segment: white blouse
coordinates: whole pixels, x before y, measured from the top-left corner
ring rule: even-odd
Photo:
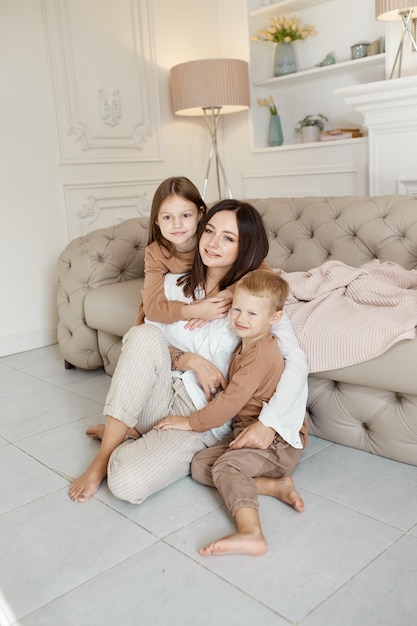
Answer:
[[[286,441],[295,448],[302,448],[299,432],[305,416],[308,389],[307,384],[308,368],[306,358],[297,341],[289,319],[284,312],[280,321],[272,327],[271,332],[277,336],[279,347],[285,360],[285,368],[274,394],[269,403],[265,404],[259,416],[260,421],[266,426],[272,427]],[[194,352],[214,363],[226,377],[230,360],[234,350],[239,342],[239,338],[235,334],[228,317],[212,321],[202,327],[191,330],[184,328],[186,321],[180,321],[169,324],[164,324],[145,319],[147,323],[151,323],[161,328],[169,344],[185,352]],[[205,395],[193,371],[188,370],[184,372],[172,371],[173,376],[181,377],[185,387],[197,410],[208,404]],[[178,275],[167,274],[165,278],[165,294],[168,299],[191,302],[191,298],[186,298],[183,293],[183,289],[177,285]],[[230,432],[230,421],[223,426],[211,430],[218,440]],[[197,296],[204,298],[204,291]]]

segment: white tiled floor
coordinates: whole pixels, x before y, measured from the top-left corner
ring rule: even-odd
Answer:
[[[94,498],[86,504],[76,504],[67,497],[68,478],[82,472],[99,445],[83,435],[87,424],[102,421],[101,410],[111,379],[101,371],[65,370],[57,345],[0,359],[0,624],[28,626],[136,626],[269,625],[336,626],[411,625],[417,623],[417,467],[405,465],[312,437],[293,477],[305,501],[306,511],[301,515],[277,500],[260,497],[260,512],[270,551],[263,557],[230,556],[202,558],[197,548],[229,531],[234,527],[216,491],[194,483],[190,478],[179,481],[138,506],[117,501],[103,484]]]

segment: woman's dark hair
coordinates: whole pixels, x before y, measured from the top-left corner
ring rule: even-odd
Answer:
[[[198,247],[201,237],[212,217],[220,211],[233,211],[236,215],[238,234],[238,254],[235,262],[221,281],[219,285],[219,291],[228,288],[248,272],[258,268],[269,252],[269,244],[263,220],[257,210],[248,203],[232,199],[225,199],[212,206],[201,220],[197,230],[197,250],[191,270],[178,280],[178,284],[183,286],[184,295],[188,297],[195,296],[197,288],[205,288],[207,267],[202,262]]]
[[[163,237],[157,222],[161,205],[164,200],[173,196],[178,196],[194,204],[201,215],[205,215],[207,208],[196,186],[187,177],[170,177],[162,182],[156,190],[153,197],[150,215],[149,230],[148,245],[154,241],[156,241],[171,254],[176,251],[174,245]]]

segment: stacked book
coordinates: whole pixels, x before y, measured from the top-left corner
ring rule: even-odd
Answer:
[[[362,137],[363,133],[358,129],[350,129],[340,128],[321,132],[321,141],[330,141]]]

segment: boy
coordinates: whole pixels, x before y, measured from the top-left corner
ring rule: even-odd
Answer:
[[[277,433],[272,444],[266,450],[251,448],[233,449],[233,441],[245,427],[257,419],[263,405],[273,394],[284,368],[284,361],[275,338],[271,333],[271,327],[280,319],[289,288],[287,283],[278,275],[271,271],[258,269],[245,275],[236,285],[231,311],[230,320],[241,342],[233,355],[228,372],[229,383],[226,390],[217,395],[207,406],[187,417],[179,416],[168,416],[154,427],[159,429],[171,428],[201,432],[222,424],[233,416],[233,435],[225,438],[218,443],[196,454],[192,462],[192,477],[198,482],[217,487],[237,525],[236,533],[212,543],[199,551],[203,556],[229,553],[262,554],[266,552],[267,545],[261,526],[258,511],[258,494],[275,496],[291,505],[300,512],[304,509],[303,501],[295,489],[290,474],[298,461],[301,450],[292,447]],[[306,428],[304,424],[299,434],[306,445]]]

